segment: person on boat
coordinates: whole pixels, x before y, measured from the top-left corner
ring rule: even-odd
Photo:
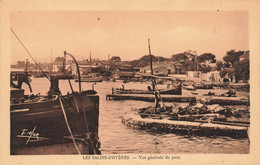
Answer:
[[[172,88],[177,88],[175,87],[181,88],[182,86],[182,82],[172,82]]]
[[[215,94],[215,92],[210,92],[212,91],[208,92],[208,94],[204,94],[204,96],[214,96]]]
[[[228,91],[228,92],[221,94],[221,96],[232,97],[236,97],[236,93],[235,90],[230,88]]]
[[[30,92],[32,92],[32,88],[31,88],[29,75],[27,71],[25,71],[24,74],[18,74],[14,75],[17,76],[17,82],[18,80],[17,84],[14,83],[12,79],[12,73],[10,77],[11,78],[10,81],[11,85],[10,83],[11,87],[22,89],[21,88],[23,83],[26,83],[28,86],[30,90]]]
[[[165,110],[164,104],[162,107],[161,104],[159,102],[159,92],[156,91],[154,94],[155,94],[154,110],[154,113],[159,113],[164,110]]]
[[[160,106],[159,101],[158,92],[155,92],[155,100],[154,105],[155,109],[159,108]]]
[[[96,82],[92,84],[92,90],[94,90],[94,85],[96,85]]]
[[[50,90],[48,92],[49,97],[50,96],[57,95],[61,94],[61,91],[59,89],[59,78],[55,76],[51,76],[50,78],[51,82]]]
[[[151,86],[149,86],[147,87],[148,91],[152,91],[152,90]]]
[[[235,90],[230,88],[228,92],[227,93],[228,97],[236,97],[236,94]]]
[[[179,84],[180,89],[182,86],[183,86],[181,81]]]

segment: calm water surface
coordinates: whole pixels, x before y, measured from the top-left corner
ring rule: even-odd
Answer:
[[[234,139],[227,137],[214,137],[216,138],[193,136],[184,136],[172,134],[156,133],[146,130],[135,130],[121,123],[121,116],[135,108],[139,108],[153,105],[153,103],[149,102],[127,100],[123,101],[116,101],[111,100],[107,101],[105,95],[111,92],[111,87],[122,87],[122,83],[114,82],[104,82],[100,83],[96,83],[94,87],[100,97],[99,135],[101,144],[101,149],[102,154],[138,154],[136,153],[149,154],[185,154],[208,153],[249,153],[249,144],[248,139]],[[31,83],[34,95],[35,94],[39,93],[44,94],[49,90],[49,81],[45,78],[33,78]],[[150,83],[128,83],[123,85],[128,88],[142,89],[147,87]],[[63,94],[71,91],[67,80],[60,80],[60,88]],[[82,83],[83,90],[91,89],[93,83]],[[73,79],[72,82],[74,90],[78,90],[78,83],[75,83]],[[24,89],[28,91],[27,85],[23,85]],[[219,94],[225,91],[218,90]],[[184,94],[189,92],[183,91]],[[206,90],[202,92],[209,92]]]

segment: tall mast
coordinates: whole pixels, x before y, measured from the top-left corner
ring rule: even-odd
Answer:
[[[38,68],[36,64],[35,68],[35,73],[36,73]],[[36,63],[37,63],[37,57],[36,59]]]
[[[195,53],[194,58],[194,71],[198,71],[198,64],[197,59],[197,55]]]
[[[27,73],[28,70],[28,59],[26,59],[26,68],[25,69]]]
[[[148,45],[149,51],[150,61],[150,65],[151,75],[153,75],[153,71],[152,62],[152,58],[150,44],[150,40],[148,37]],[[155,90],[155,80],[156,79],[152,78],[152,89]]]
[[[152,62],[151,50],[150,45],[150,39],[148,37],[148,45],[149,51],[150,61],[150,65],[151,75],[153,75],[153,71]]]
[[[51,62],[50,69],[50,73],[52,73],[53,64],[52,63],[52,48],[51,50]]]

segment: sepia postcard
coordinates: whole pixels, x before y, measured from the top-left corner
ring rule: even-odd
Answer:
[[[0,100],[0,136],[0,164],[125,164],[258,164],[260,147],[259,111],[259,87],[260,20],[260,1],[232,0],[228,1],[216,0],[211,1],[201,0],[195,1],[163,0],[123,1],[114,0],[94,1],[90,0],[78,1],[62,1],[49,0],[42,2],[34,0],[11,1],[1,0],[0,5],[1,45],[0,49],[1,77]]]

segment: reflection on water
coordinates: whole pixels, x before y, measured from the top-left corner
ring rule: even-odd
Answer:
[[[112,100],[106,101],[105,95],[110,92],[112,87],[122,87],[122,83],[105,82],[95,84],[95,89],[100,97],[99,135],[101,144],[101,150],[102,154],[128,154],[132,153],[135,154],[139,153],[160,154],[158,153],[167,154],[181,154],[190,153],[194,154],[199,153],[249,153],[249,144],[248,139],[234,139],[227,137],[214,137],[214,138],[194,136],[185,136],[173,134],[156,133],[146,130],[135,130],[121,123],[121,116],[134,108],[139,108],[152,105],[154,103],[148,102],[127,100],[121,101],[114,101]],[[45,78],[32,78],[32,83],[33,93],[38,93],[45,94],[49,88],[49,81]],[[130,88],[141,89],[146,88],[150,84],[144,83],[127,83],[129,84],[124,84],[125,88]],[[70,89],[68,81],[64,80],[60,80],[60,88],[63,94],[66,94]],[[91,89],[93,83],[82,83],[82,87],[84,90]],[[78,84],[71,80],[74,90],[78,90]],[[26,85],[24,85],[24,89],[28,92],[29,91]],[[220,93],[225,91],[217,90]],[[206,89],[205,93],[208,93]]]

